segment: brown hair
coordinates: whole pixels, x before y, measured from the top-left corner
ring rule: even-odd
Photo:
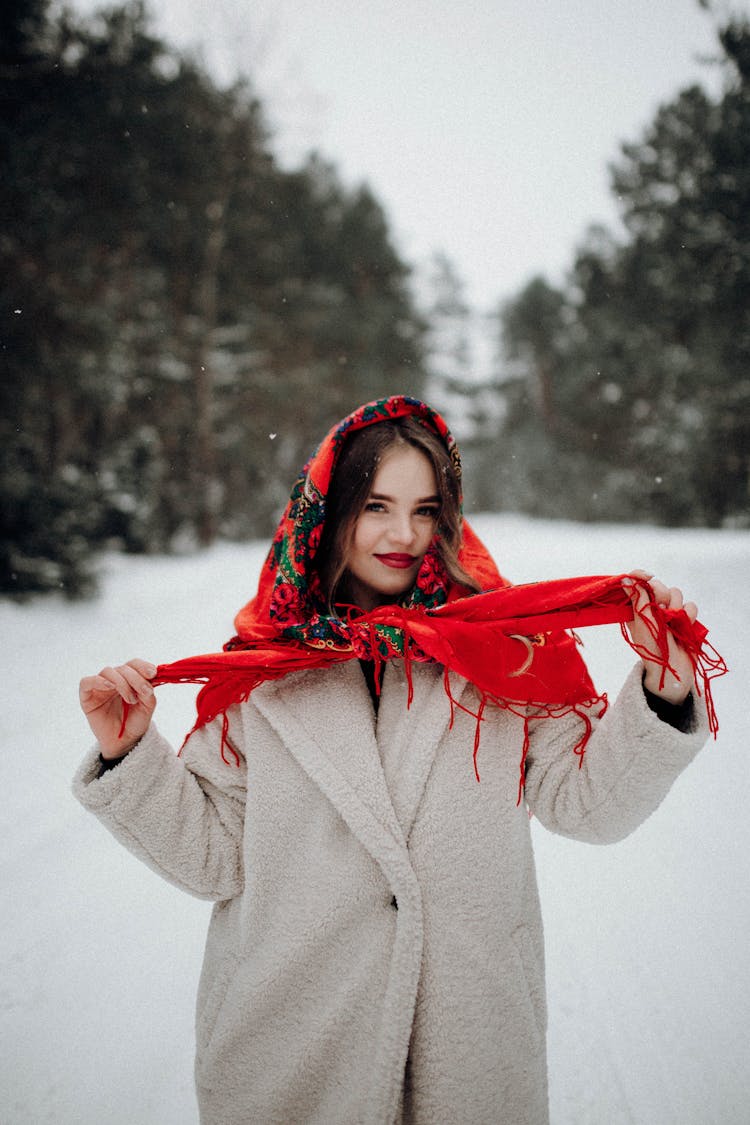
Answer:
[[[480,588],[458,563],[458,553],[461,543],[460,485],[456,469],[441,437],[410,416],[370,425],[353,433],[346,442],[338,457],[327,496],[325,525],[315,564],[328,605],[331,610],[346,569],[346,562],[356,522],[367,502],[378,467],[387,453],[395,446],[412,446],[424,455],[432,467],[441,504],[438,519],[436,548],[450,579],[478,594]]]

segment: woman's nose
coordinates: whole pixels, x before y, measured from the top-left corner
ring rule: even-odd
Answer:
[[[395,544],[407,546],[413,542],[415,535],[415,530],[408,514],[402,515],[395,515],[392,521],[389,529],[391,539]]]

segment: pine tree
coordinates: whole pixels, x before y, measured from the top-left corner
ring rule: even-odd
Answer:
[[[613,190],[621,201],[627,238],[618,244],[603,230],[593,230],[578,252],[565,290],[554,294],[541,280],[507,305],[502,315],[509,354],[520,371],[516,381],[507,383],[507,438],[513,440],[514,427],[524,426],[533,464],[526,466],[525,479],[534,483],[535,502],[546,514],[656,520],[669,523],[718,525],[746,520],[750,499],[750,158],[750,23],[732,22],[719,32],[726,73],[725,93],[715,101],[695,85],[661,108],[639,142],[624,145],[612,173]]]
[[[248,82],[221,90],[198,66],[152,35],[143,3],[132,2],[85,22],[65,13],[50,20],[45,3],[17,1],[3,12],[9,45],[0,67],[0,95],[7,110],[0,125],[0,205],[7,221],[0,245],[0,289],[4,311],[0,491],[6,529],[0,561],[0,588],[14,593],[61,588],[73,596],[91,588],[91,554],[102,545],[143,552],[210,543],[216,535],[266,534],[299,467],[324,429],[360,401],[395,390],[422,390],[421,325],[412,308],[407,271],[391,244],[384,212],[368,188],[344,189],[332,168],[317,160],[292,173],[281,170],[273,157],[260,106]]]

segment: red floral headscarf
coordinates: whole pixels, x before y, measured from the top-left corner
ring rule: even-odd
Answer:
[[[458,561],[483,591],[474,595],[449,579],[434,540],[423,558],[413,590],[398,604],[381,606],[366,614],[331,615],[322,594],[315,561],[326,517],[326,503],[337,458],[350,433],[386,420],[411,416],[436,433],[444,443],[460,483],[461,466],[456,444],[442,417],[423,402],[408,396],[396,396],[363,405],[331,430],[307,464],[295,484],[263,568],[256,595],[235,618],[236,633],[222,652],[189,658],[159,667],[154,683],[187,682],[204,684],[197,698],[197,720],[193,730],[222,714],[223,722],[222,754],[233,751],[227,739],[227,707],[245,700],[262,683],[302,669],[323,668],[354,658],[374,660],[378,674],[385,660],[404,659],[408,676],[412,660],[436,663],[444,667],[446,694],[454,707],[447,671],[455,671],[477,688],[474,769],[483,714],[487,704],[515,711],[525,719],[525,737],[521,755],[520,801],[528,739],[528,712],[552,718],[575,711],[582,719],[582,734],[573,749],[581,761],[592,726],[591,715],[601,716],[607,705],[606,696],[597,694],[579,652],[576,638],[565,630],[592,624],[621,623],[633,618],[632,604],[618,576],[579,578],[512,586],[500,575],[490,555],[465,520]],[[667,611],[652,603],[654,651],[647,654],[668,668],[667,629],[678,635],[702,680],[714,734],[717,725],[711,702],[709,678],[726,670],[720,657],[706,642],[707,629],[681,611]]]

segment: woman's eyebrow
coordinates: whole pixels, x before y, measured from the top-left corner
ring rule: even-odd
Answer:
[[[440,498],[437,494],[423,498],[419,498],[414,501],[415,504],[420,505],[428,503],[440,503]],[[369,497],[372,500],[379,500],[386,501],[391,503],[395,503],[395,498],[389,495],[372,492]]]

